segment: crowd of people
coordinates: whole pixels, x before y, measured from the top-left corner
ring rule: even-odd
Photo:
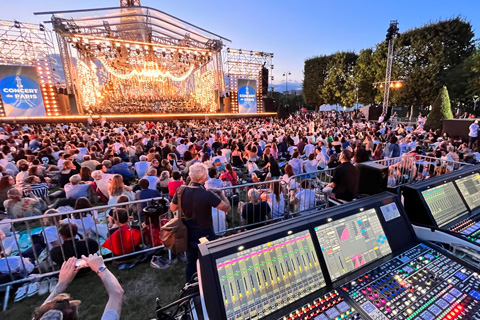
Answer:
[[[287,212],[305,212],[322,202],[311,181],[303,178],[299,184],[297,177],[332,168],[331,182],[321,185],[321,193],[343,201],[350,201],[357,196],[357,163],[411,155],[424,155],[448,162],[464,161],[474,163],[480,160],[477,138],[479,128],[476,122],[470,126],[470,142],[425,128],[425,118],[421,114],[414,125],[386,121],[384,115],[377,121],[368,121],[362,113],[356,112],[315,112],[290,116],[286,119],[264,118],[250,118],[172,121],[108,122],[103,118],[98,122],[58,124],[3,124],[0,130],[0,198],[0,237],[5,242],[12,233],[11,227],[17,218],[48,214],[42,237],[37,237],[31,248],[20,255],[27,262],[40,269],[43,263],[37,260],[43,250],[47,250],[54,265],[60,266],[71,257],[80,258],[106,249],[114,255],[119,256],[136,252],[140,246],[155,247],[161,244],[161,227],[181,204],[189,234],[189,246],[186,256],[186,279],[190,281],[196,270],[197,245],[202,237],[212,240],[225,229],[229,213],[237,215],[245,230],[263,226],[265,220],[283,219]],[[403,159],[389,168],[389,181],[403,179],[405,170],[410,170],[410,177],[421,179],[448,172],[448,165],[439,169],[435,162],[420,166]],[[149,210],[148,202],[119,206],[117,205],[135,200],[147,200],[159,197],[166,199],[161,210]],[[151,261],[152,268],[166,268],[171,262],[160,256],[154,256]],[[249,184],[246,188],[246,198],[238,198],[238,192],[246,182],[267,182],[259,185]],[[103,217],[94,206],[103,204],[114,205]],[[73,209],[84,212],[70,214]],[[182,199],[179,204],[179,189]]]

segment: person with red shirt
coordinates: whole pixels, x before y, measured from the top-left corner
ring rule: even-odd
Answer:
[[[180,186],[184,184],[183,179],[182,181],[181,175],[179,171],[174,171],[172,175],[173,181],[169,181],[167,186],[169,191],[169,195],[171,199],[175,195],[176,191]]]
[[[111,235],[101,246],[112,251],[117,256],[128,254],[136,251],[136,247],[141,244],[141,231],[137,229],[132,228],[128,225],[129,219],[128,210],[121,208],[116,208],[113,214],[115,224],[120,227],[114,232]]]
[[[232,186],[235,186],[239,183],[237,182],[238,178],[236,173],[233,169],[232,167],[229,163],[225,165],[226,172],[221,175],[220,178],[223,181],[230,181]]]

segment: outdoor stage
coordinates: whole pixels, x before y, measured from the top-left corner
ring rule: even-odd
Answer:
[[[99,121],[103,117],[108,121],[122,122],[147,121],[167,121],[176,120],[203,119],[207,118],[212,119],[241,118],[267,118],[276,116],[276,113],[238,114],[240,113],[215,113],[211,114],[207,113],[194,113],[190,114],[140,114],[106,115],[101,116],[95,115],[91,117],[95,121]],[[0,123],[24,123],[28,124],[49,123],[86,123],[88,118],[85,114],[81,116],[61,116],[39,117],[18,117],[14,118],[8,117],[0,117]]]
[[[100,8],[60,11],[36,12],[35,15],[45,15],[51,19],[37,25],[14,21],[0,21],[0,38],[7,44],[0,51],[0,122],[44,122],[85,121],[89,114],[106,114],[105,119],[128,121],[132,119],[139,120],[239,117],[267,117],[274,114],[262,113],[266,110],[272,111],[272,98],[268,89],[271,76],[273,53],[228,48],[224,48],[231,40],[154,8],[139,5],[139,1],[121,3],[121,7]],[[52,32],[44,26],[52,26],[56,39],[56,44]]]

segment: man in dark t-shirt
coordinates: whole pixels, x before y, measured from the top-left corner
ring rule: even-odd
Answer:
[[[261,201],[260,197],[260,193],[255,189],[253,188],[248,191],[248,196],[250,203],[245,204],[242,209],[242,224],[249,225],[271,219],[271,211],[270,207],[267,202]],[[249,230],[263,226],[263,224],[258,224],[256,225],[245,228]]]
[[[356,168],[352,165],[351,160],[353,155],[350,150],[346,149],[341,153],[340,160],[341,164],[336,167],[331,183],[327,185],[327,187],[323,189],[325,193],[333,192],[336,198],[339,199],[349,201],[353,200],[356,195],[356,191],[358,178],[358,174]]]
[[[78,232],[78,228],[76,224],[72,223],[65,223],[60,225],[58,232],[64,243],[60,246],[52,248],[50,252],[51,257],[53,261],[57,264],[60,268],[65,260],[66,261],[71,257],[75,257],[79,260],[83,255],[88,256],[97,252],[99,248],[98,243],[94,240],[90,238],[86,238],[83,240],[75,239]]]
[[[198,255],[198,246],[200,238],[205,237],[211,241],[215,239],[212,216],[212,207],[227,212],[231,209],[228,199],[224,195],[222,191],[215,189],[206,190],[203,185],[207,178],[207,166],[201,163],[196,163],[189,167],[189,175],[192,182],[184,188],[179,187],[173,199],[170,208],[174,213],[178,208],[178,195],[181,191],[181,205],[184,218],[184,222],[188,230],[188,241],[186,273],[186,281],[189,282],[192,276],[196,271],[196,262]]]

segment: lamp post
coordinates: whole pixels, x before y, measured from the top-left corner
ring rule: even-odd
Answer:
[[[473,97],[474,107],[474,112],[476,109],[476,105],[480,98],[480,97],[476,95]]]
[[[288,87],[288,76],[292,74],[288,71],[286,72],[284,72],[283,75],[285,78],[285,84],[286,88],[285,93],[285,106],[287,106],[288,100],[287,101]]]
[[[356,99],[356,108],[353,109],[358,109],[359,100],[359,96],[358,95],[359,89],[357,83],[355,83]]]

